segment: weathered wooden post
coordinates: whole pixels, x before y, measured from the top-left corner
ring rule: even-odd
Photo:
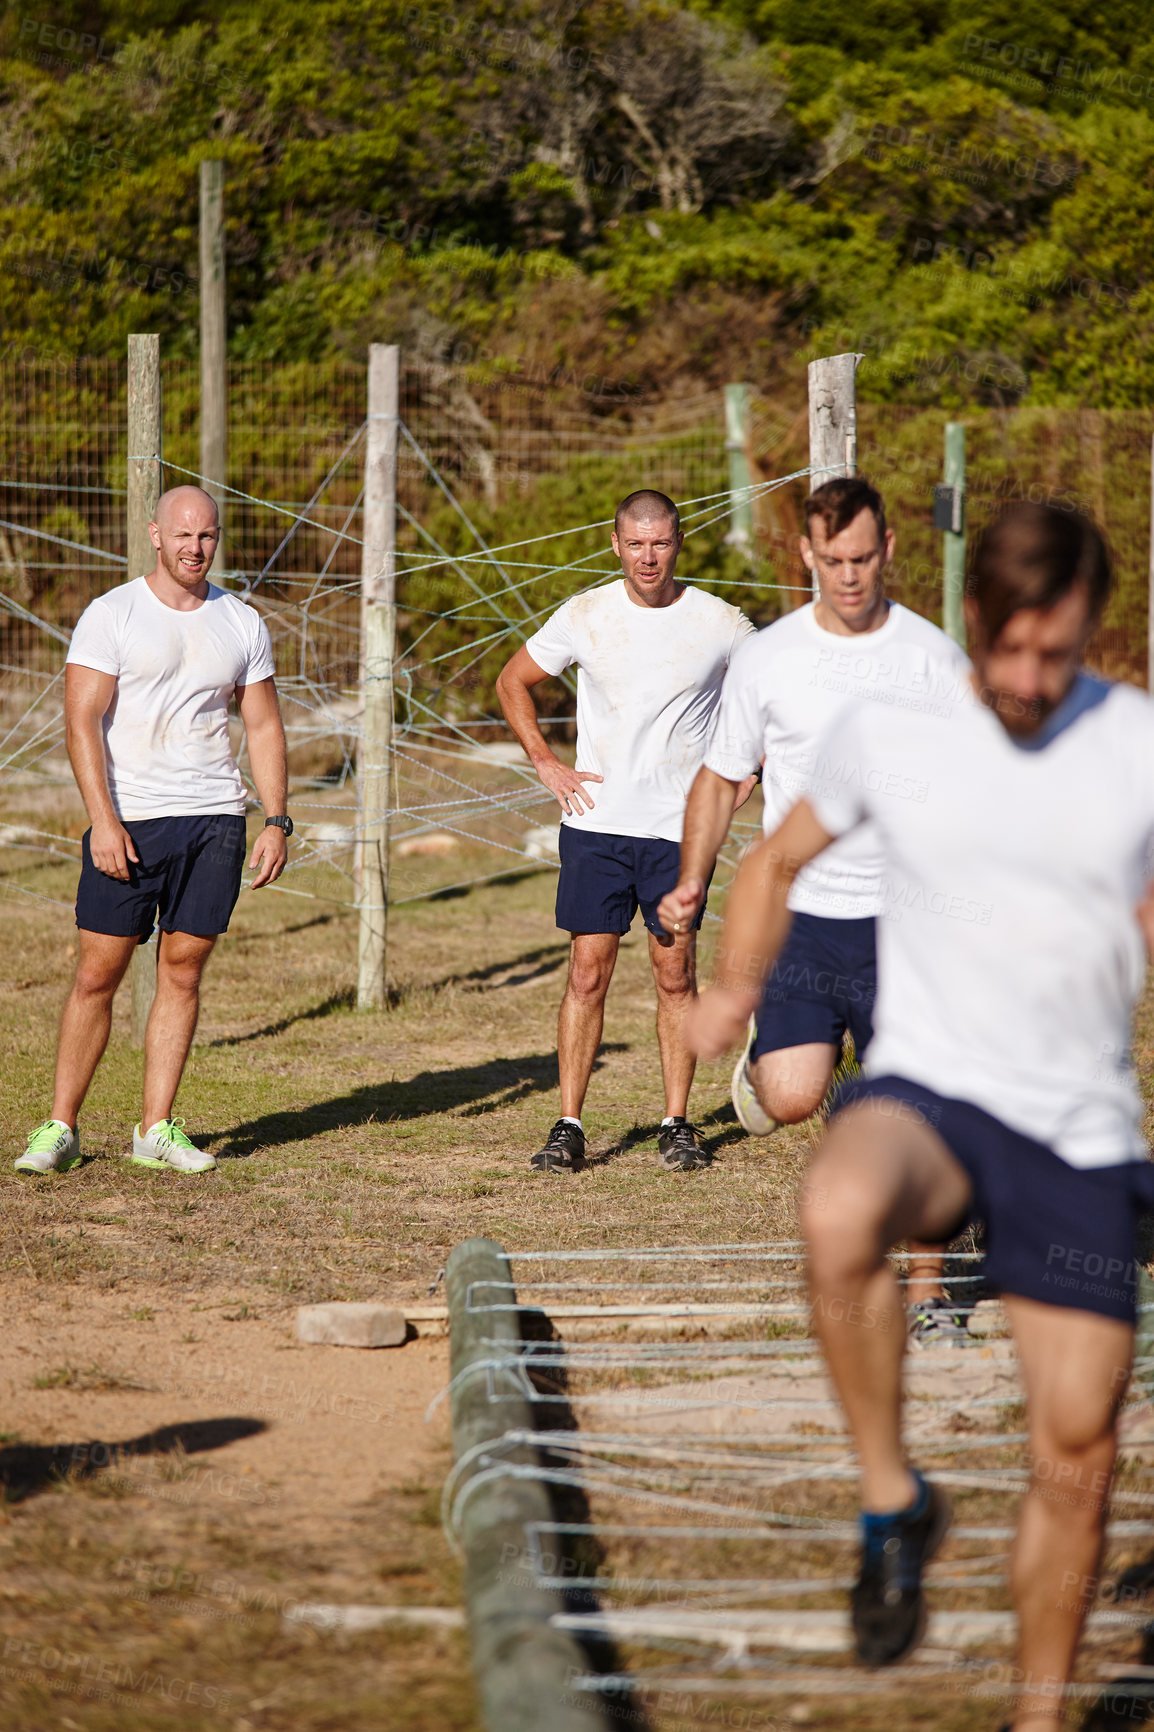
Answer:
[[[809,439],[810,490],[815,489],[827,481],[856,473],[857,440],[855,374],[862,354],[851,352],[815,360],[808,367]],[[818,587],[815,572],[813,586],[816,595]]]
[[[944,485],[935,489],[934,510],[934,526],[943,530],[943,630],[963,648],[967,647],[964,613],[965,553],[965,429],[962,423],[948,422],[945,429]]]
[[[200,163],[200,255],[201,415],[200,469],[205,490],[216,500],[222,531],[209,574],[214,576],[224,569],[224,509],[226,497],[223,485],[227,479],[227,337],[223,208],[224,164],[220,160]]]
[[[750,490],[752,479],[748,457],[750,388],[745,382],[725,385],[725,447],[728,459],[728,475],[730,498],[729,528],[724,541],[743,552],[751,552],[753,541],[753,508]]]
[[[161,489],[162,416],[161,409],[160,342],[158,334],[130,334],[128,340],[127,427],[128,452],[127,477],[127,575],[130,580],[153,571],[157,556],[148,534],[148,524],[154,519]],[[131,967],[131,1038],[133,1046],[142,1047],[156,985],[157,952],[154,943],[137,947]]]
[[[386,1003],[386,974],[389,814],[394,695],[396,492],[399,410],[399,349],[393,345],[371,344],[369,355],[368,400],[362,558],[362,636],[361,671],[362,722],[357,761],[358,825],[356,888],[358,911],[357,1009],[377,1009]]]
[[[450,1403],[455,1470],[450,1515],[464,1554],[464,1596],[481,1717],[490,1732],[608,1732],[614,1727],[646,1732],[648,1717],[632,1691],[618,1690],[611,1695],[583,1688],[578,1680],[592,1670],[589,1652],[560,1621],[568,1606],[565,1592],[542,1583],[533,1539],[548,1533],[550,1549],[561,1543],[557,1512],[541,1473],[541,1454],[533,1435],[543,1408],[529,1398],[516,1298],[508,1256],[495,1241],[475,1237],[457,1246],[448,1259],[445,1278],[450,1320]],[[548,1570],[552,1576],[567,1574],[569,1558]]]

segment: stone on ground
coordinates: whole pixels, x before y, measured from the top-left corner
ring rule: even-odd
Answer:
[[[403,1312],[393,1307],[373,1302],[327,1302],[299,1307],[296,1316],[296,1332],[298,1339],[305,1343],[369,1348],[390,1347],[402,1344],[406,1337],[406,1322]]]

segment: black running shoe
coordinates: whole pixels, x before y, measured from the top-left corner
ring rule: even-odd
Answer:
[[[696,1128],[682,1116],[662,1125],[659,1130],[658,1147],[659,1165],[667,1169],[686,1171],[710,1166],[714,1157],[701,1145]]]
[[[581,1171],[588,1165],[585,1156],[585,1137],[582,1128],[564,1119],[559,1119],[553,1126],[544,1145],[531,1159],[531,1168],[547,1172],[560,1171]]]
[[[903,1659],[921,1640],[928,1614],[921,1582],[922,1570],[934,1555],[949,1525],[952,1513],[948,1496],[917,1473],[918,1495],[915,1505],[880,1524],[871,1522],[864,1541],[861,1575],[851,1594],[852,1623],[858,1657],[869,1666],[891,1665]]]

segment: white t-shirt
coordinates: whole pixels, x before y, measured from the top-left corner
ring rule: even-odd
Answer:
[[[562,822],[590,831],[680,841],[688,792],[701,763],[725,671],[736,645],[755,630],[741,610],[692,585],[668,608],[650,608],[630,601],[623,579],[568,600],[526,644],[530,657],[553,676],[577,664],[577,768],[604,775],[603,783],[587,783],[595,810],[563,817]]]
[[[228,705],[235,689],[273,676],[275,668],[267,629],[253,608],[211,583],[204,604],[189,613],[171,608],[154,596],[144,576],[97,597],[83,612],[71,638],[67,661],[117,676],[117,691],[103,724],[108,783],[114,807],[121,820],[245,812],[246,792],[228,740]]]
[[[873,632],[843,637],[819,626],[812,601],[763,629],[739,651],[728,674],[704,762],[713,772],[736,782],[752,772],[763,758],[763,826],[769,836],[809,786],[817,748],[840,713],[858,699],[923,715],[952,700],[967,679],[970,664],[961,650],[934,625],[899,604],[891,604],[885,622]],[[797,876],[788,904],[794,911],[835,918],[874,917],[883,910],[881,859],[876,838],[864,827],[848,835]]]
[[[878,927],[878,995],[865,1069],[871,1075],[899,1074],[948,1097],[969,1101],[1050,1148],[1075,1167],[1097,1167],[1145,1158],[1139,1093],[1130,1060],[1131,1016],[1145,979],[1146,952],[1134,912],[1154,866],[1154,705],[1136,690],[1083,675],[1036,745],[1017,744],[970,691],[944,715],[859,705],[839,719],[822,750],[809,800],[821,824],[836,837],[868,819],[882,844],[887,907]]]

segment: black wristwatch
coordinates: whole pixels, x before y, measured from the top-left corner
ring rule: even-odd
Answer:
[[[285,816],[271,816],[266,818],[264,827],[274,826],[282,830],[286,840],[293,834],[294,826],[291,817]]]

